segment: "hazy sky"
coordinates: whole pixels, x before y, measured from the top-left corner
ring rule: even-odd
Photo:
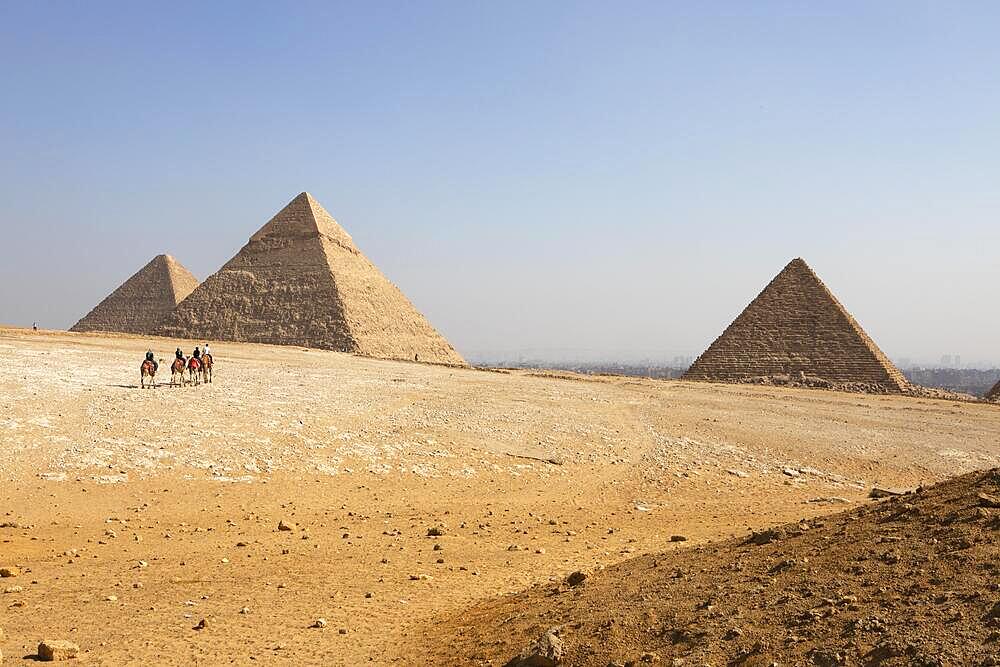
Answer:
[[[462,352],[473,358],[516,350],[583,357],[657,358],[698,354],[792,257],[803,256],[892,358],[934,359],[960,353],[965,361],[1000,361],[1000,4],[961,2],[593,2],[142,3],[6,1],[0,12],[0,322],[67,328],[156,253],[169,252],[202,279],[231,257],[257,228],[301,190],[312,192],[373,260]]]

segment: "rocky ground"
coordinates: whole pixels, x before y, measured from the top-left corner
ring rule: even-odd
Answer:
[[[1000,470],[972,474],[846,512],[755,532],[748,536],[677,551],[639,557],[593,573],[584,573],[476,606],[438,622],[411,640],[432,664],[505,664],[515,655],[514,664],[542,664],[557,660],[569,665],[640,665],[648,663],[710,665],[1000,665],[1000,494]]]
[[[492,632],[479,657],[498,661],[536,629],[535,621],[470,629],[456,624],[455,615],[535,586],[552,587],[578,569],[592,576],[582,590],[594,590],[595,571],[664,550],[692,558],[706,543],[789,521],[814,520],[864,503],[872,485],[909,487],[1000,464],[1000,410],[996,406],[900,396],[869,396],[810,389],[725,385],[523,372],[494,372],[365,359],[317,350],[214,343],[216,382],[206,386],[139,390],[138,364],[148,346],[168,360],[177,341],[0,329],[0,565],[17,571],[0,582],[0,648],[8,662],[34,659],[41,639],[69,640],[81,647],[77,660],[97,664],[155,663],[424,664],[430,628]]]

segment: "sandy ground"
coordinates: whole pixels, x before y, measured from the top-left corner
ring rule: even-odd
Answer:
[[[138,365],[148,346],[169,361],[176,341],[0,329],[0,526],[0,566],[20,566],[21,575],[0,580],[0,646],[8,663],[32,658],[41,637],[69,639],[80,644],[82,661],[94,664],[394,664],[423,664],[407,638],[430,621],[474,604],[581,570],[591,571],[635,556],[745,533],[749,529],[837,511],[861,502],[872,484],[909,486],[1000,464],[1000,407],[904,397],[854,395],[823,391],[480,371],[363,359],[336,353],[266,346],[213,344],[217,366],[213,385],[139,390]],[[279,519],[295,526],[279,532]]]

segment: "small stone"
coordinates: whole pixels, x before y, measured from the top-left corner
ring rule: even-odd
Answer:
[[[250,609],[249,607],[242,607],[239,611],[240,615],[245,615],[249,614],[251,610]]]
[[[366,599],[370,599],[374,597],[374,593],[372,592],[366,592],[364,596]]]
[[[197,625],[193,627],[194,630],[199,631],[205,629],[207,626],[207,620],[203,618],[199,621]]]
[[[13,566],[9,566],[7,567],[0,567],[0,577],[5,578],[17,577],[21,574],[21,570],[17,567]]]
[[[980,506],[992,508],[1000,508],[1000,497],[999,497],[984,493],[977,493],[977,499]]]
[[[337,631],[340,635],[344,635],[348,634],[348,630],[345,628],[341,628]]]
[[[539,548],[535,550],[536,555],[537,554],[542,555],[546,554],[546,550],[543,548]]]
[[[23,587],[18,585],[10,586],[5,588],[3,592],[6,594],[13,594],[23,592]]]
[[[522,667],[558,667],[561,663],[564,650],[562,640],[558,635],[558,628],[551,628],[528,647],[514,660],[509,663]]]
[[[287,532],[293,530],[293,525],[287,522],[282,518],[278,523],[277,530]]]
[[[661,658],[657,653],[650,652],[646,652],[640,655],[640,662],[647,663],[656,663],[660,662]]]
[[[795,469],[786,467],[781,471],[784,475],[795,478],[800,476],[800,472]]]
[[[437,537],[445,535],[443,528],[439,527],[440,526],[436,526],[428,529],[427,536],[432,537]]]
[[[439,551],[443,549],[443,547],[440,543],[436,543],[435,545],[434,543],[433,550],[435,551]]]
[[[683,542],[687,541],[688,537],[681,535],[672,535],[670,538],[670,542]]]
[[[324,628],[328,625],[326,619],[322,618],[318,618],[311,627],[316,628]]]
[[[580,571],[575,571],[569,575],[566,579],[566,583],[571,586],[574,587],[581,585],[587,579],[587,575]]]
[[[118,598],[114,595],[107,595],[109,596],[105,596],[104,601],[111,602],[117,602]]]
[[[72,642],[64,640],[44,640],[38,645],[37,654],[42,661],[57,661],[68,660],[76,657],[79,652],[79,646]]]

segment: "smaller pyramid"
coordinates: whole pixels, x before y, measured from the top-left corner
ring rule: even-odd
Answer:
[[[1000,401],[1000,380],[985,394],[985,399],[989,401]]]
[[[752,381],[756,378],[784,376],[820,379],[834,386],[862,386],[900,392],[908,386],[905,378],[805,262],[798,258],[788,264],[694,363],[683,377],[687,379],[740,382]]]
[[[99,331],[144,334],[150,334],[174,308],[198,286],[198,279],[170,255],[162,254],[155,257],[96,306],[69,330],[77,332]]]

